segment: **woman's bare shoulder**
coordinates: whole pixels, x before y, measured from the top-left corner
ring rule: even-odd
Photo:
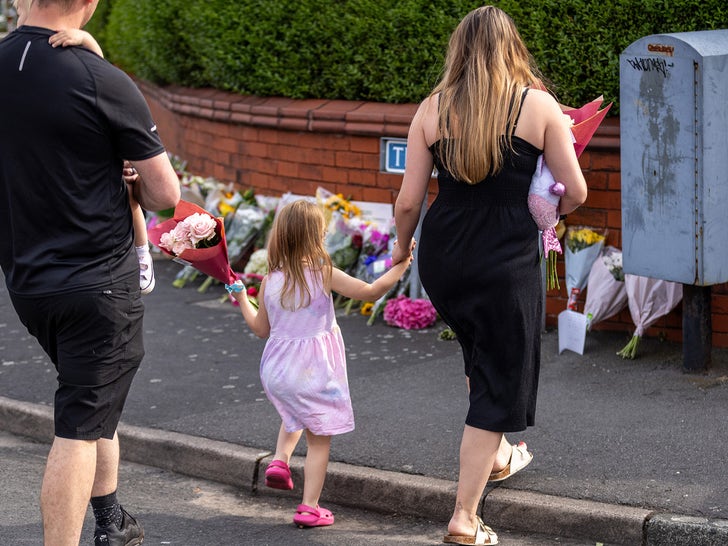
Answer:
[[[549,92],[543,90],[534,88],[530,88],[527,94],[524,106],[529,103],[542,107],[547,106],[552,108],[559,105],[556,100]]]

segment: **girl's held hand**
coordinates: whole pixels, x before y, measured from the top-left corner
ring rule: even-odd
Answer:
[[[232,285],[225,285],[225,288],[228,292],[236,301],[241,302],[244,298],[247,299],[247,291],[245,285],[240,280],[236,280]]]
[[[82,45],[83,43],[83,35],[81,31],[77,29],[65,29],[57,32],[49,38],[49,43],[53,48],[61,46],[64,47]]]
[[[125,160],[124,163],[122,173],[122,177],[125,183],[132,184],[136,182],[139,177],[139,175],[136,170],[131,164],[130,162]]]
[[[408,254],[405,253],[408,251],[403,248],[405,247],[400,246],[398,241],[394,241],[392,252],[392,260],[393,266],[401,262],[406,260],[408,264],[411,264],[414,258],[413,255],[413,251],[416,245],[416,242],[413,237],[410,242],[410,246]]]

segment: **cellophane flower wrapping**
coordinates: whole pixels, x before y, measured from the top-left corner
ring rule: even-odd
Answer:
[[[559,208],[560,198],[565,192],[564,185],[556,181],[548,167],[545,163],[543,155],[539,155],[536,168],[529,188],[528,201],[529,210],[538,228],[542,233],[542,252],[547,261],[547,289],[560,288],[556,271],[556,262],[557,254],[561,254],[562,250],[555,229],[559,221]]]
[[[664,280],[628,274],[624,274],[624,281],[627,293],[628,303],[631,317],[635,325],[635,331],[631,339],[623,349],[616,354],[628,359],[635,359],[639,342],[643,335],[645,330],[660,318],[668,314],[682,300],[682,284]]]
[[[590,272],[594,262],[600,254],[604,244],[606,234],[592,228],[580,226],[568,226],[565,237],[565,271],[568,300],[567,308],[576,311],[578,295],[587,287]]]
[[[348,199],[345,198],[342,193],[336,194],[322,187],[318,187],[316,191],[316,201],[322,208],[327,221],[331,221],[333,213],[338,213],[343,217],[348,219],[361,216],[361,210]]]
[[[348,273],[352,273],[357,263],[363,245],[362,226],[361,220],[357,218],[350,218],[343,216],[339,211],[334,211],[331,216],[325,240],[325,248],[332,260],[334,266]]]
[[[627,306],[627,293],[621,263],[622,252],[614,247],[608,246],[603,249],[601,254],[594,262],[589,274],[584,313],[587,318],[587,330],[591,329],[594,324],[614,316]]]
[[[238,206],[225,216],[225,223],[228,242],[228,251],[231,264],[236,264],[250,249],[264,223],[267,214],[255,204],[247,202],[240,202]]]
[[[390,325],[409,330],[427,328],[435,323],[437,316],[436,312],[431,302],[426,299],[411,299],[403,294],[387,301],[384,308],[383,315],[385,322]]]
[[[171,219],[161,223],[148,230],[148,236],[150,241],[165,253],[176,258],[186,265],[190,265],[225,284],[232,284],[236,279],[235,274],[230,267],[225,236],[225,231],[222,219],[218,217],[214,217],[202,208],[192,203],[180,200],[174,211],[174,215]],[[188,248],[177,254],[161,246],[160,243],[163,236],[173,232],[177,225],[195,214],[204,215],[214,220],[216,240],[215,245],[205,248]]]
[[[393,227],[393,220],[385,226],[381,227],[376,224],[371,222],[367,222],[362,225],[362,246],[354,272],[355,277],[369,283],[375,280],[391,267],[391,254],[389,251],[390,243],[393,239],[392,233]]]

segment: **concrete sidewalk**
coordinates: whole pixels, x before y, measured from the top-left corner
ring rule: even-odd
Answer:
[[[483,516],[492,527],[550,534],[612,544],[728,544],[728,485],[725,458],[728,448],[728,351],[715,349],[713,371],[701,377],[681,373],[681,346],[643,339],[637,360],[625,361],[614,354],[628,341],[628,334],[589,333],[584,356],[557,353],[557,333],[544,333],[541,384],[536,426],[510,440],[525,440],[536,457],[530,466],[488,494]],[[147,355],[136,379],[122,420],[122,456],[126,459],[277,495],[300,496],[303,442],[293,465],[296,488],[291,494],[261,488],[260,476],[274,445],[280,420],[262,393],[257,365],[264,342],[251,335],[235,307],[219,300],[225,293],[219,285],[200,295],[196,290],[201,280],[177,290],[170,283],[181,267],[170,261],[156,261],[157,289],[145,299]],[[454,501],[459,441],[467,403],[458,343],[438,340],[442,322],[425,331],[409,332],[388,327],[380,321],[370,328],[362,316],[342,314],[339,319],[347,346],[350,379],[357,429],[332,441],[332,462],[323,498],[337,503],[448,520]],[[0,429],[49,441],[52,436],[51,402],[56,379],[52,365],[16,318],[3,283],[0,292]]]

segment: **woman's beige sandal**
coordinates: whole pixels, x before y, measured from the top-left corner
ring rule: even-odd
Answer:
[[[512,445],[511,455],[509,461],[505,467],[501,470],[492,472],[489,477],[489,482],[500,482],[510,477],[527,466],[533,460],[533,454],[528,451],[526,444],[521,442],[517,445]]]
[[[478,524],[474,536],[462,535],[453,535],[449,534],[444,536],[443,541],[445,543],[464,545],[494,545],[498,544],[498,538],[496,533],[489,526],[485,525],[481,518],[476,516]]]

